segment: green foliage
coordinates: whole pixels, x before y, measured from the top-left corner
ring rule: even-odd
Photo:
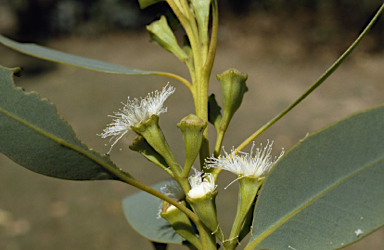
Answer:
[[[150,71],[145,71],[114,64],[101,61],[93,59],[86,58],[79,56],[73,55],[48,48],[35,44],[26,44],[17,42],[0,35],[0,43],[19,52],[38,58],[54,62],[66,64],[73,66],[95,71],[114,74],[139,75],[144,75],[157,74],[160,72]]]
[[[103,168],[104,163],[112,168],[116,168],[109,158],[89,149],[77,139],[73,131],[69,125],[58,116],[55,106],[46,100],[41,100],[36,93],[26,93],[20,88],[15,87],[13,81],[12,76],[20,69],[8,69],[0,66],[0,151],[17,163],[35,172],[52,177],[75,180],[91,180],[114,179],[116,178]]]
[[[253,224],[252,238],[246,249],[286,249],[290,246],[297,249],[337,249],[356,241],[384,225],[384,184],[383,180],[384,172],[384,106],[380,106],[354,115],[305,138],[287,153],[276,165],[267,177],[257,200]],[[360,229],[364,234],[354,233]]]
[[[19,164],[31,170],[44,175],[71,180],[91,180],[114,179],[122,181],[144,191],[123,200],[123,207],[125,216],[134,229],[153,242],[162,243],[155,248],[162,249],[167,244],[186,244],[190,249],[217,250],[217,239],[226,250],[233,250],[250,230],[252,237],[246,249],[336,249],[352,243],[384,225],[384,162],[384,105],[356,114],[303,139],[279,161],[282,154],[274,159],[271,155],[272,145],[246,153],[240,151],[259,135],[291,110],[326,80],[347,57],[366,34],[384,9],[384,3],[366,28],[349,48],[319,79],[292,104],[248,138],[229,154],[220,155],[224,136],[232,117],[241,105],[246,88],[247,75],[231,68],[217,77],[220,83],[223,114],[213,95],[208,98],[209,82],[217,45],[218,20],[217,0],[187,1],[188,0],[167,1],[186,34],[184,51],[180,46],[165,17],[147,26],[152,41],[174,54],[188,67],[191,81],[170,73],[139,70],[67,54],[32,44],[21,44],[0,35],[0,43],[20,52],[43,59],[105,73],[136,75],[164,75],[180,80],[192,93],[196,112],[182,120],[178,126],[182,131],[186,149],[186,159],[184,169],[180,166],[167,142],[158,122],[158,115],[167,110],[162,105],[173,91],[173,87],[160,93],[156,92],[141,100],[128,101],[124,109],[112,116],[114,120],[100,136],[104,138],[112,136],[112,146],[130,132],[135,132],[138,136],[130,148],[138,152],[172,176],[174,180],[160,183],[151,188],[115,166],[107,156],[102,156],[79,141],[69,125],[60,118],[54,105],[45,100],[41,100],[36,93],[25,93],[14,85],[12,76],[20,73],[20,69],[7,69],[0,66],[0,151]],[[235,173],[240,184],[237,213],[229,237],[225,237],[216,215],[217,177],[223,169]],[[209,148],[209,136],[206,126],[209,120],[216,128],[216,142],[212,157]],[[201,170],[190,176],[190,170],[199,153]],[[160,0],[141,0],[139,5],[144,8]],[[167,184],[167,191],[159,188]],[[161,199],[163,205],[160,213]]]

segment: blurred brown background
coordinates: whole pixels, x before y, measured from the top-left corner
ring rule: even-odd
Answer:
[[[319,77],[353,41],[380,5],[380,1],[327,0],[261,1],[219,0],[221,14],[217,58],[213,71],[210,88],[220,100],[219,87],[214,75],[233,67],[249,74],[248,89],[242,105],[234,117],[224,141],[226,149],[235,146],[281,111],[293,101]],[[55,179],[36,174],[17,165],[0,154],[0,249],[8,250],[85,249],[94,250],[152,249],[150,243],[131,229],[125,220],[121,207],[121,199],[138,191],[132,187],[113,181],[78,182]],[[169,71],[187,77],[187,70],[175,57],[150,43],[144,27],[162,14],[170,15],[167,6],[161,3],[141,12],[136,1],[97,0],[0,0],[0,32],[18,41],[39,43],[62,51],[141,69]],[[108,152],[107,141],[97,136],[111,119],[107,116],[118,110],[127,97],[144,97],[148,92],[162,88],[168,81],[178,90],[166,102],[169,111],[160,117],[161,126],[178,160],[183,163],[184,149],[181,134],[175,125],[193,110],[193,100],[184,85],[167,78],[151,76],[119,76],[92,72],[27,57],[0,46],[0,64],[8,67],[23,66],[23,76],[14,80],[27,91],[35,91],[55,104],[61,116],[71,124],[78,137],[88,145],[102,153]],[[256,143],[266,143],[266,139],[274,140],[275,154],[279,153],[282,147],[289,149],[309,132],[313,132],[354,112],[383,103],[384,80],[384,20],[380,20],[351,56],[323,85],[291,112],[257,139]],[[128,148],[131,137],[122,144],[118,144],[111,154],[113,160],[138,179],[150,185],[165,179],[167,175]],[[236,207],[237,184],[222,190],[235,176],[223,173],[219,178],[218,215],[226,233],[230,230]],[[348,249],[384,249],[384,231],[380,230]],[[211,142],[215,139],[213,127],[210,127]],[[168,249],[184,249],[177,245]],[[247,245],[245,240],[240,249]]]

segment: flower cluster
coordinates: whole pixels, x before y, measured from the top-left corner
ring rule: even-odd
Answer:
[[[269,141],[263,150],[261,143],[259,148],[256,149],[255,154],[253,152],[255,144],[253,143],[250,153],[239,152],[236,156],[234,149],[233,148],[230,154],[224,151],[225,156],[220,156],[217,158],[213,157],[206,159],[206,168],[220,168],[231,172],[235,174],[240,178],[244,177],[259,178],[265,176],[275,164],[284,154],[284,149],[278,157],[273,158],[271,155],[273,140],[270,144]]]
[[[107,125],[107,126],[99,136],[103,138],[111,137],[110,142],[112,141],[111,147],[108,153],[109,154],[113,147],[120,139],[129,134],[132,130],[131,126],[138,126],[142,122],[148,119],[153,115],[159,115],[167,111],[167,108],[163,108],[163,105],[166,99],[175,91],[174,87],[166,85],[161,92],[157,91],[151,93],[146,96],[148,97],[138,99],[130,100],[129,96],[126,104],[123,103],[124,107],[117,112],[110,116],[111,117],[115,118],[112,123]]]

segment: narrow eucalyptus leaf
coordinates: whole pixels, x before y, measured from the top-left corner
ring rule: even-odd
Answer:
[[[76,137],[71,127],[64,121],[60,118],[54,105],[45,100],[40,99],[36,92],[26,93],[20,88],[15,87],[12,77],[17,71],[17,69],[8,69],[0,66],[0,151],[6,155],[15,162],[23,166],[28,169],[43,175],[65,179],[78,180],[90,180],[115,179],[115,177],[102,166],[108,166],[109,169],[118,169],[106,156],[102,156],[95,151],[88,149],[86,145],[79,141]]]
[[[267,177],[258,197],[255,210],[251,240],[245,249],[286,249],[290,246],[295,249],[337,249],[350,244],[361,239],[384,225],[384,106],[379,106],[369,110],[353,115],[307,137],[290,150],[275,166]]]
[[[173,244],[183,244],[183,238],[176,233],[167,221],[159,216],[162,202],[161,200],[145,192],[141,191],[133,195],[123,199],[123,210],[126,218],[130,225],[141,235],[154,242]],[[171,182],[168,180],[157,184],[151,187],[157,190]]]
[[[104,62],[99,60],[91,59],[66,53],[35,44],[21,43],[12,40],[1,35],[0,36],[0,43],[21,53],[25,54],[42,59],[54,62],[59,63],[67,64],[73,66],[86,69],[106,73],[116,74],[135,75],[148,75],[161,73],[154,71],[146,71],[127,67],[110,63]]]

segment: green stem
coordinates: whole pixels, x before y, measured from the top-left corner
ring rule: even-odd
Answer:
[[[218,31],[218,6],[217,0],[212,0],[212,21],[211,36],[209,48],[207,58],[204,65],[202,69],[202,74],[206,82],[204,90],[200,92],[200,95],[204,97],[203,100],[200,100],[200,105],[196,107],[196,114],[200,109],[200,115],[197,115],[205,121],[208,121],[208,92],[209,80],[215,57],[217,45]],[[209,152],[208,127],[207,127],[203,135],[203,142],[200,151],[200,164],[202,168],[205,163],[205,159],[209,157]]]
[[[208,85],[209,77],[203,76],[202,71],[202,63],[200,43],[197,26],[194,17],[192,22],[189,18],[183,14],[174,0],[167,0],[167,2],[179,20],[185,31],[188,37],[191,47],[193,56],[194,64],[194,77],[190,77],[194,80],[191,90],[194,99],[196,114],[199,117],[204,121],[208,122],[208,116],[207,107],[208,99]],[[207,139],[208,141],[208,130],[206,129],[203,136],[204,137],[202,145],[200,152],[203,152],[203,156],[209,155],[209,151],[206,153],[209,149]]]
[[[195,105],[196,114],[199,118],[208,123],[208,93],[209,79],[209,75],[203,75],[202,69],[198,68],[200,69],[196,69],[196,76],[197,82],[192,86],[194,87]],[[202,146],[201,144],[199,159],[201,168],[203,166],[206,158],[209,157],[209,148],[208,129],[208,125],[203,132]]]
[[[201,58],[200,43],[196,25],[196,23],[189,20],[187,16],[184,15],[177,5],[174,0],[167,0],[167,2],[178,19],[183,27],[186,33],[190,43],[192,51],[195,67],[196,68],[200,68],[201,62]]]
[[[240,233],[243,228],[244,224],[247,218],[246,218],[255,200],[256,195],[263,181],[264,180],[259,180],[255,178],[250,178],[246,177],[238,180],[240,184],[238,199],[238,203],[236,216],[233,224],[229,238],[224,245],[226,250],[233,250],[237,245],[239,238]]]
[[[323,75],[292,104],[282,112],[263,126],[248,138],[241,144],[236,148],[236,153],[241,150],[251,142],[264,131],[271,126],[280,119],[298,104],[303,100],[326,80],[341,64],[351,53],[371,28],[378,18],[384,9],[384,2],[379,9],[376,14],[369,23],[364,30],[353,43],[338,59]]]
[[[192,84],[186,79],[178,75],[172,73],[164,72],[156,72],[152,74],[155,75],[159,75],[169,77],[174,79],[177,80],[182,83],[191,91],[192,91]]]
[[[210,42],[207,59],[206,60],[204,65],[203,70],[205,74],[210,75],[213,65],[216,53],[218,36],[219,17],[218,10],[218,5],[217,0],[212,0],[212,18],[211,37]]]
[[[135,187],[143,191],[153,195],[173,205],[188,216],[195,224],[200,234],[200,237],[202,244],[204,250],[216,250],[216,245],[214,237],[210,233],[210,232],[203,224],[197,215],[185,206],[181,204],[175,200],[160,192],[137,180],[133,177],[127,173],[120,169],[115,168],[108,164],[101,161],[97,161],[100,165],[115,176],[119,180]]]
[[[217,135],[216,143],[214,151],[214,157],[216,157],[217,158],[220,154],[220,152],[222,144],[224,137],[225,131],[221,130],[219,130],[219,133]]]
[[[171,198],[152,188],[138,181],[132,177],[126,176],[122,171],[116,172],[115,170],[113,174],[117,176],[120,180],[137,188],[141,190],[151,194],[173,205],[188,216],[195,224],[200,234],[200,237],[202,244],[204,250],[209,250],[213,249],[212,246],[212,236],[207,232],[205,227],[202,223],[198,216],[186,207]]]
[[[143,191],[153,195],[173,205],[188,216],[196,225],[201,223],[201,222],[197,215],[190,210],[186,207],[182,205],[178,202],[164,194],[139,181],[137,180],[129,174],[120,169],[117,169],[110,166],[110,165],[106,163],[100,162],[100,163],[103,167],[114,175],[121,181],[133,186]]]

